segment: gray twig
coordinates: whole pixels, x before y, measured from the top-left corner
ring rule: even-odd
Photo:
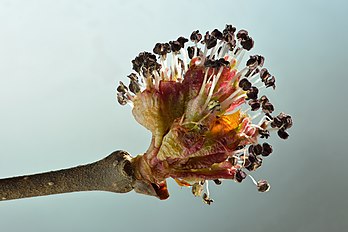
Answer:
[[[106,191],[118,193],[125,193],[134,189],[134,186],[139,184],[137,180],[135,179],[131,156],[126,151],[116,151],[103,159],[96,162],[71,168],[61,170],[42,173],[31,175],[0,179],[0,201],[48,195],[82,191]]]

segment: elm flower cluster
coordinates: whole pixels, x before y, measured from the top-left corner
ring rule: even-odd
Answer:
[[[180,36],[177,40],[164,43],[157,43],[153,49],[153,53],[147,52],[141,52],[132,62],[134,72],[129,75],[130,84],[127,86],[121,82],[117,89],[117,100],[122,105],[128,104],[133,107],[132,112],[137,122],[152,132],[152,140],[148,149],[145,153],[134,158],[133,162],[136,178],[151,186],[161,200],[169,197],[165,180],[171,176],[180,186],[191,186],[194,196],[201,196],[204,202],[210,204],[213,200],[209,197],[208,181],[214,181],[217,185],[221,184],[221,179],[231,179],[237,182],[241,182],[249,176],[255,184],[259,192],[267,192],[271,186],[264,180],[257,181],[249,174],[261,166],[264,159],[272,153],[273,149],[269,143],[258,141],[269,138],[272,131],[277,131],[278,136],[282,139],[287,139],[289,135],[287,131],[292,125],[292,119],[290,115],[283,113],[273,116],[274,106],[266,96],[260,94],[261,90],[268,88],[275,89],[275,78],[264,66],[265,57],[251,54],[244,67],[241,63],[245,54],[253,48],[254,42],[246,30],[240,30],[236,33],[236,28],[227,24],[223,31],[216,29],[203,35],[197,30],[192,33],[189,39]]]

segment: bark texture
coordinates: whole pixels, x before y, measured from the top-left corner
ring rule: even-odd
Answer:
[[[136,184],[131,156],[126,151],[116,151],[105,158],[99,161],[89,164],[61,170],[31,175],[0,179],[0,201],[7,200],[31,197],[82,191],[106,191],[118,193],[125,193],[132,190]]]

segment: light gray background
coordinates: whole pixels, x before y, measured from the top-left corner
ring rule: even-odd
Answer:
[[[126,80],[126,75],[131,72],[131,61],[138,52],[152,49],[154,43],[175,39],[180,35],[189,36],[192,30],[199,29],[203,32],[217,27],[221,29],[228,23],[249,30],[255,41],[255,48],[252,53],[262,53],[266,58],[266,65],[277,78],[276,92],[266,91],[278,110],[293,114],[295,124],[289,140],[284,142],[272,136],[271,142],[276,150],[254,177],[268,179],[273,187],[267,195],[258,193],[250,181],[240,184],[226,182],[220,187],[213,186],[211,190],[215,203],[209,207],[191,195],[189,189],[181,189],[173,181],[169,181],[170,200],[162,201],[133,193],[117,194],[99,192],[77,193],[5,202],[0,202],[0,230],[5,232],[20,231],[156,231],[292,231],[345,231],[348,225],[347,196],[348,185],[346,168],[348,159],[347,149],[347,62],[348,22],[346,1],[297,0],[287,1],[272,0],[206,1],[71,1],[0,0],[0,178],[69,167],[98,160],[116,149],[124,149],[135,155],[145,151],[150,141],[150,134],[134,121],[129,107],[120,107],[115,98],[115,89],[119,80]]]

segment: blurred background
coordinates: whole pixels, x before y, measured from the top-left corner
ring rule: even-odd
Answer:
[[[214,203],[209,207],[190,193],[190,189],[182,189],[170,179],[169,184],[170,198],[165,201],[133,193],[117,194],[102,192],[75,193],[4,202],[0,202],[0,229],[5,232],[30,231],[40,232],[77,231],[220,231],[281,231],[285,232],[342,231],[348,226],[347,199],[348,185],[346,167],[348,162],[347,145],[347,102],[346,89],[348,82],[346,71],[348,34],[347,15],[348,5],[346,1],[298,0],[287,1],[267,0],[175,1],[59,0],[0,0],[0,178],[59,169],[99,160],[115,150],[123,149],[134,155],[144,152],[150,141],[150,133],[135,122],[129,106],[122,107],[116,102],[115,91],[119,80],[124,80],[131,71],[131,60],[141,51],[151,51],[155,43],[172,40],[182,35],[188,37],[192,31],[198,29],[203,32],[216,28],[223,29],[226,24],[232,24],[239,29],[247,29],[255,41],[255,46],[251,53],[262,54],[266,59],[265,66],[278,78],[276,91],[265,90],[278,111],[285,111],[294,117],[294,126],[290,131],[290,137],[286,142],[273,135],[270,141],[274,148],[274,152],[254,175],[256,179],[264,178],[270,181],[272,188],[267,194],[260,194],[250,180],[246,180],[241,184],[225,181],[222,186],[209,185]]]

